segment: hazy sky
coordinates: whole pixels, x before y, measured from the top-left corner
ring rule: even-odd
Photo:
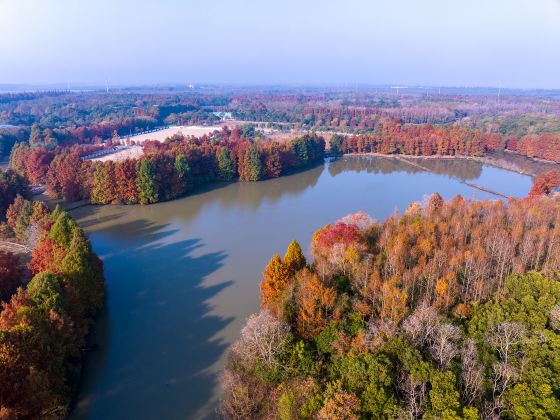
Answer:
[[[205,0],[0,0],[0,83],[103,83],[107,77],[110,84],[189,83],[205,82],[285,84],[294,83],[389,83],[443,85],[560,88],[560,0]]]

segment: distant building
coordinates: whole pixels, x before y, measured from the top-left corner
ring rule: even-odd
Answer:
[[[221,111],[219,112],[213,112],[214,115],[218,117],[223,121],[233,120],[233,117],[231,112],[227,112]]]

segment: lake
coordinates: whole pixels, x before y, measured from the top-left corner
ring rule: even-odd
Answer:
[[[308,254],[312,233],[323,225],[362,209],[378,220],[383,220],[396,211],[403,211],[410,202],[423,200],[425,196],[437,191],[447,200],[457,194],[476,199],[497,199],[497,197],[466,185],[466,181],[515,197],[525,196],[533,183],[530,177],[468,160],[426,159],[420,162],[429,172],[397,159],[364,156],[344,158],[281,178],[254,183],[213,184],[179,200],[147,206],[88,206],[74,210],[72,214],[86,230],[96,252],[104,260],[107,286],[107,301],[91,337],[92,351],[88,354],[81,388],[73,417],[98,419],[147,418],[183,419],[212,417],[220,395],[218,378],[229,345],[237,336],[247,317],[259,308],[259,283],[264,266],[275,251],[283,254],[291,239],[297,239]]]

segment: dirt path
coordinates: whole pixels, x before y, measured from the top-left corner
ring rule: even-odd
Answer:
[[[29,254],[33,251],[28,246],[20,244],[13,242],[0,240],[0,250],[10,252],[14,254]]]

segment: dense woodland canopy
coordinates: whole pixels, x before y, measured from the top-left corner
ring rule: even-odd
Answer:
[[[154,141],[145,143],[143,158],[118,162],[98,162],[80,159],[80,149],[75,148],[59,153],[50,152],[45,148],[31,148],[23,143],[16,146],[12,152],[11,167],[18,173],[26,176],[34,183],[44,183],[50,196],[72,200],[86,199],[95,204],[119,203],[128,204],[148,204],[172,199],[184,194],[194,187],[212,181],[254,181],[278,177],[292,170],[323,161],[325,142],[323,138],[314,134],[294,138],[287,142],[280,143],[273,141],[243,138],[241,130],[237,128],[232,130],[224,129],[211,137],[191,138],[175,136],[162,143]]]
[[[382,418],[558,418],[560,414],[560,285],[560,202],[544,196],[527,200],[472,202],[459,197],[445,203],[437,193],[422,204],[414,203],[401,215],[394,215],[381,224],[363,213],[352,214],[315,232],[312,243],[313,262],[306,262],[298,243],[292,243],[284,257],[274,255],[264,270],[261,286],[262,312],[249,318],[231,352],[222,382],[226,394],[220,410],[225,418],[337,419]]]
[[[25,255],[19,255],[0,249],[0,418],[60,418],[67,414],[72,396],[76,389],[80,374],[86,335],[103,300],[104,292],[102,263],[92,251],[89,242],[81,228],[63,211],[57,208],[52,214],[45,205],[39,202],[30,202],[18,194],[27,194],[27,183],[10,171],[6,173],[0,171],[0,189],[9,191],[9,195],[1,195],[3,208],[0,214],[5,223],[0,223],[0,243],[9,245],[16,244],[18,249],[26,247],[32,250],[29,262],[25,265]]]

